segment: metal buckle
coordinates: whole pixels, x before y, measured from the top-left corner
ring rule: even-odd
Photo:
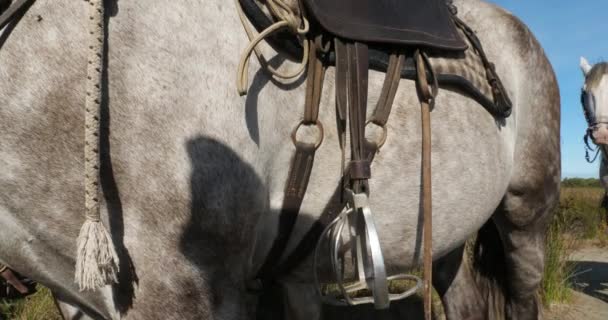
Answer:
[[[389,307],[391,301],[400,300],[410,296],[423,287],[423,283],[420,278],[412,275],[402,274],[387,276],[381,247],[378,234],[369,205],[368,195],[364,193],[357,194],[347,189],[348,204],[338,217],[327,226],[318,240],[313,259],[315,286],[323,302],[332,305],[343,306],[373,303],[376,309],[385,309]],[[323,295],[316,270],[318,265],[318,253],[321,242],[328,234],[331,265],[339,291],[338,293]],[[341,243],[343,247],[343,234],[346,229],[350,246],[352,261],[357,279],[353,283],[345,284],[344,269],[346,262],[340,256]],[[411,280],[417,282],[414,286],[403,293],[395,294],[390,294],[388,288],[388,282],[394,280]],[[367,289],[371,292],[372,296],[353,297],[354,292]]]

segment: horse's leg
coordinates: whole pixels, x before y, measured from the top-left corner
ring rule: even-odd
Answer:
[[[505,277],[505,289],[507,296],[505,310],[507,319],[538,319],[541,315],[541,306],[539,305],[538,292],[544,269],[545,235],[554,208],[557,201],[558,189],[558,184],[553,177],[549,177],[534,188],[528,188],[521,190],[511,190],[504,199],[501,210],[495,214],[494,219],[498,227],[503,243],[506,270]]]
[[[475,281],[470,264],[464,253],[465,245],[462,245],[440,259],[435,261],[433,265],[433,285],[441,298],[445,314],[447,320],[458,319],[484,319],[485,309],[485,305],[479,302],[484,301],[484,299],[476,286],[472,285]]]
[[[447,319],[538,319],[541,315],[537,293],[540,283],[544,266],[544,237],[555,201],[547,199],[546,206],[542,206],[539,202],[532,206],[536,210],[530,211],[530,206],[521,205],[511,206],[516,200],[511,195],[506,197],[501,206],[495,213],[493,219],[487,222],[478,232],[472,260],[463,253],[462,246],[434,263],[434,285],[442,299]],[[536,213],[525,220],[518,219],[530,212]],[[546,190],[548,195],[552,194],[555,187]]]
[[[538,89],[535,93],[541,92],[547,95],[537,94],[541,102],[545,100],[547,105],[539,104],[531,117],[544,124],[544,130],[533,130],[523,131],[519,136],[520,142],[516,145],[513,172],[507,191],[493,219],[501,238],[504,255],[504,271],[505,315],[507,319],[539,319],[542,315],[538,292],[544,269],[546,232],[559,199],[560,172],[559,123],[559,112],[553,112],[559,105],[557,90],[544,90]],[[552,84],[546,88],[553,88]]]
[[[538,294],[544,266],[545,234],[559,196],[559,171],[549,165],[547,170],[539,170],[534,173],[543,175],[542,179],[531,179],[535,174],[526,175],[525,180],[514,180],[492,220],[488,221],[478,232],[472,264],[459,253],[453,253],[438,261],[435,285],[442,296],[448,319],[540,319],[542,314]],[[456,263],[450,268],[449,262]]]
[[[53,297],[55,304],[61,315],[64,320],[91,320],[95,319],[88,315],[83,311],[77,307],[70,303],[64,300],[55,293],[53,293]]]
[[[465,319],[470,320],[482,319],[495,320],[504,319],[504,292],[503,288],[504,280],[504,253],[499,233],[494,222],[490,220],[478,231],[475,241],[473,252],[469,252],[464,245],[455,249],[451,252],[434,263],[434,280],[433,285],[441,297],[447,320]],[[470,257],[468,253],[473,253]]]

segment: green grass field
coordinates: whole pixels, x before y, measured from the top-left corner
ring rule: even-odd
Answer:
[[[545,274],[542,284],[541,296],[546,307],[558,303],[567,303],[570,297],[571,279],[573,266],[567,263],[568,257],[577,246],[591,242],[595,245],[608,246],[608,235],[604,218],[605,212],[599,208],[603,194],[603,189],[595,187],[564,187],[561,192],[560,203],[547,235],[547,240]],[[20,301],[10,301],[0,300],[0,319],[37,320],[49,320],[62,319],[57,311],[49,290],[39,286],[39,292]]]

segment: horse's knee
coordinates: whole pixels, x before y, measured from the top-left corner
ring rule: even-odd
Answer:
[[[500,229],[518,229],[543,232],[544,227],[546,227],[559,200],[559,186],[548,183],[533,187],[510,187],[501,204],[501,206],[494,218]]]

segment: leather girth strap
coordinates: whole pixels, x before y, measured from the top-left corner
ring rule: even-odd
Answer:
[[[262,266],[257,273],[257,280],[268,281],[276,277],[277,263],[281,258],[287,246],[291,234],[296,223],[309,181],[314,161],[315,153],[323,139],[323,127],[318,118],[320,101],[325,71],[325,67],[320,58],[320,39],[310,46],[307,74],[307,84],[303,119],[295,128],[292,133],[292,140],[295,146],[296,150],[291,163],[284,193],[284,198],[279,218],[279,224],[276,238]],[[302,126],[317,126],[319,135],[316,143],[300,142],[297,137],[298,129]]]
[[[21,294],[27,294],[29,290],[27,286],[23,284],[15,274],[6,266],[0,263],[0,277],[2,277],[8,284],[12,286]]]
[[[336,83],[336,90],[339,92],[348,92],[347,108],[349,118],[351,153],[351,159],[348,166],[347,173],[349,179],[351,183],[351,188],[355,193],[368,192],[368,181],[371,177],[371,162],[366,158],[365,145],[365,129],[367,105],[368,73],[368,49],[367,45],[359,42],[354,42],[343,44],[342,40],[335,38],[336,47],[345,46],[345,50],[338,51],[336,57],[338,61],[346,59],[346,63],[339,64],[348,66],[348,70],[336,70],[338,74],[346,73],[348,75],[347,84],[348,90],[344,90],[345,83]],[[343,51],[346,51],[346,57],[342,56]],[[344,80],[345,76],[339,80]]]
[[[416,51],[414,58],[416,62],[417,78],[416,83],[417,91],[421,107],[422,147],[421,165],[422,169],[422,193],[423,229],[423,248],[424,246],[423,261],[424,289],[423,293],[425,320],[431,320],[432,314],[432,226],[432,199],[431,176],[431,120],[430,113],[436,97],[438,88],[437,79],[427,56],[422,52]],[[431,75],[431,79],[427,79],[427,70]]]

